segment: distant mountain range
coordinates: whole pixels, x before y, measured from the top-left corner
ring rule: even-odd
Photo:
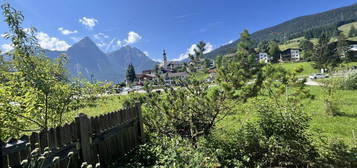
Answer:
[[[86,78],[91,79],[92,74],[96,80],[105,80],[117,82],[125,80],[126,69],[131,62],[134,66],[136,72],[139,73],[144,70],[149,69],[153,69],[158,62],[153,61],[148,57],[141,51],[135,47],[127,46],[123,47],[116,51],[107,54],[101,51],[96,45],[89,37],[86,37],[81,40],[73,45],[66,51],[55,51],[45,50],[46,55],[51,58],[55,58],[62,53],[66,54],[68,56],[69,60],[68,64],[66,65],[72,76],[77,76]]]
[[[310,30],[315,29],[322,27],[337,27],[341,23],[345,24],[350,22],[357,21],[357,3],[352,5],[348,6],[331,10],[324,12],[316,14],[298,17],[269,28],[264,29],[256,32],[251,35],[252,39],[258,42],[262,41],[275,40],[282,41],[286,39],[287,37],[296,35],[303,32]],[[236,47],[239,40],[237,40],[232,43],[222,46],[205,55],[208,58],[214,58],[218,55],[224,55],[236,52]]]

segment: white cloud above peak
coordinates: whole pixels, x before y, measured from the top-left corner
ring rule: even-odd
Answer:
[[[109,36],[103,33],[96,33],[98,34],[94,34],[93,37],[98,40],[108,39],[109,37]]]
[[[141,36],[137,33],[133,31],[130,31],[128,34],[128,35],[127,39],[124,39],[125,45],[133,44],[137,42],[142,39],[142,36]]]
[[[98,22],[98,20],[94,18],[91,18],[83,17],[79,19],[79,22],[85,26],[87,28],[91,30],[94,28],[92,27],[95,27]]]
[[[68,43],[55,37],[51,37],[47,34],[43,32],[39,32],[35,35],[41,48],[50,50],[63,51],[67,50],[70,46]]]
[[[193,54],[195,53],[194,50],[197,49],[198,49],[196,44],[192,44],[190,48],[187,49],[185,53],[180,54],[179,58],[174,59],[174,61],[180,61],[185,59],[189,57],[189,54]],[[207,42],[209,43],[206,43],[205,50],[203,53],[205,54],[211,52],[214,48],[214,47],[211,43]]]
[[[66,35],[75,34],[79,32],[76,30],[71,31],[71,30],[66,29],[62,27],[59,27],[58,30],[59,31],[64,35]]]

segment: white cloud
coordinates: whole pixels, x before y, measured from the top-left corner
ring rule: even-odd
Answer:
[[[79,18],[79,22],[84,25],[87,26],[85,27],[91,30],[94,28],[92,27],[95,27],[98,22],[98,20],[94,18],[90,18],[84,17],[80,19]]]
[[[73,40],[73,42],[77,42],[81,40],[83,38],[77,37],[70,37],[71,40]]]
[[[149,56],[149,52],[145,51],[142,52],[147,56]]]
[[[206,49],[204,52],[204,54],[211,52],[214,48],[212,44],[210,43],[206,43],[205,49]]]
[[[194,54],[195,52],[194,53],[195,48],[196,50],[198,49],[196,44],[192,44],[190,48],[187,49],[185,53],[180,54],[179,58],[174,59],[174,61],[180,61],[185,59],[189,57],[189,54]],[[205,54],[211,52],[213,49],[214,48],[212,44],[210,43],[206,43],[205,50],[203,53]]]
[[[1,45],[1,47],[2,51],[6,53],[6,52],[11,51],[14,47],[10,44],[5,44]]]
[[[63,27],[59,27],[58,30],[64,35],[68,35],[78,33],[78,31],[76,30],[71,31],[71,30],[64,29]]]
[[[234,42],[235,41],[231,40],[227,43],[230,44]]]
[[[109,36],[103,33],[100,33],[93,35],[94,38],[98,40],[107,39],[109,38]]]
[[[66,43],[66,42],[55,37],[51,37],[47,34],[43,32],[39,32],[35,35],[38,40],[38,42],[41,47],[41,48],[50,50],[63,51],[67,50],[70,46],[70,45]]]
[[[137,33],[133,31],[130,31],[128,34],[128,38],[126,39],[124,39],[125,45],[133,44],[137,42],[142,39],[142,36],[141,36]]]

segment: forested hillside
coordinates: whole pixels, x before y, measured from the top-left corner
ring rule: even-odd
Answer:
[[[353,5],[345,7],[339,8],[316,14],[298,17],[293,19],[269,28],[264,29],[253,33],[251,37],[257,42],[264,41],[274,40],[283,41],[306,35],[312,38],[320,34],[321,32],[326,31],[333,32],[331,33],[337,32],[338,27],[345,24],[357,21],[357,4],[353,4]],[[238,41],[237,39],[236,41],[230,44],[221,47],[205,55],[209,58],[214,58],[218,55],[225,55],[234,52]]]

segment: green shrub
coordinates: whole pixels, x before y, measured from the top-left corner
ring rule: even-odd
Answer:
[[[349,76],[342,82],[342,86],[340,86],[344,89],[349,90],[357,90],[357,73],[355,73]]]
[[[132,154],[127,157],[124,161],[120,161],[121,164],[115,167],[131,167],[135,168],[140,167],[153,167],[182,168],[213,167],[218,167],[219,165],[217,159],[213,156],[206,153],[200,145],[192,146],[191,142],[178,136],[173,137],[161,136],[157,134],[151,136],[146,144],[142,145]]]
[[[345,144],[341,141],[336,141],[338,142],[333,142],[328,145],[327,147],[323,147],[324,150],[321,151],[321,160],[320,160],[322,167],[327,167],[332,168],[336,167],[353,168],[357,167],[357,147],[353,147],[351,148]]]
[[[318,157],[319,156],[315,147],[312,143],[311,136],[307,133],[309,117],[300,110],[292,107],[284,108],[278,107],[273,104],[266,103],[262,103],[258,109],[259,116],[258,121],[246,124],[240,129],[232,133],[228,133],[228,138],[222,139],[212,136],[207,142],[207,147],[216,152],[218,159],[223,166],[232,167],[301,167],[314,166]]]
[[[330,80],[326,80],[322,81],[323,85],[322,87],[325,93],[325,95],[323,99],[325,108],[326,115],[327,114],[331,116],[337,116],[341,114],[341,113],[339,105],[340,104],[339,101],[337,94],[337,89],[338,91],[341,81],[338,79],[328,79]]]

